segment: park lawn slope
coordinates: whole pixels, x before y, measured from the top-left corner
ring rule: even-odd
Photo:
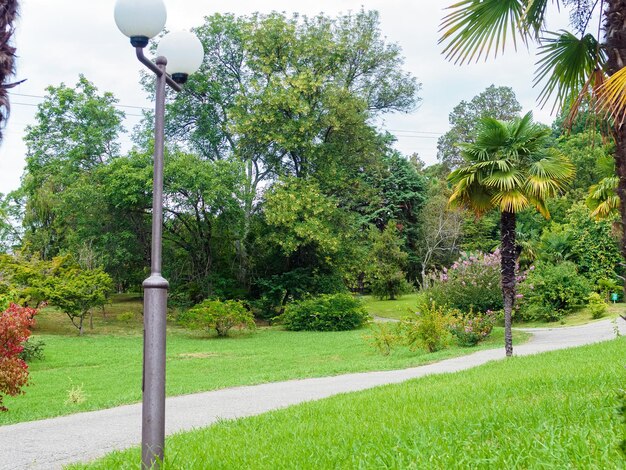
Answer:
[[[617,390],[625,384],[626,337],[608,342],[577,348],[493,362],[470,370],[453,374],[433,376],[355,393],[345,394],[249,418],[222,422],[204,429],[168,437],[166,448],[166,469],[197,469],[212,468],[229,469],[346,468],[423,468],[438,469],[461,468],[626,468],[626,462],[617,447],[624,436],[624,427],[617,413]],[[140,452],[136,448],[111,454],[88,467],[94,469],[139,468]]]
[[[421,351],[411,352],[405,347],[397,349],[389,356],[383,356],[368,345],[362,337],[368,333],[368,329],[340,332],[291,332],[273,328],[261,328],[255,334],[234,333],[231,338],[219,339],[214,336],[171,328],[168,333],[166,395],[171,396],[231,387],[310,377],[332,376],[345,373],[406,368],[473,352],[478,349],[454,347],[432,354]],[[33,361],[30,366],[31,384],[25,388],[25,394],[15,397],[6,397],[5,403],[10,411],[0,414],[0,425],[39,419],[139,402],[141,396],[142,336],[135,334],[100,334],[94,333],[79,337],[73,332],[64,335],[38,334],[33,339],[45,341],[44,359]],[[478,348],[502,347],[503,331],[496,328],[492,336]],[[519,333],[517,338],[526,339],[529,334]],[[43,318],[41,324],[52,320]]]

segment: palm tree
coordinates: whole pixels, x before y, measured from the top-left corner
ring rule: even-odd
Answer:
[[[529,44],[533,42],[539,45],[535,84],[544,83],[538,99],[543,105],[555,96],[555,108],[570,109],[569,122],[575,118],[578,107],[589,98],[593,108],[607,111],[612,135],[617,146],[614,155],[617,177],[616,191],[620,205],[615,204],[616,200],[610,200],[612,207],[619,207],[622,227],[621,253],[626,261],[626,46],[626,4],[620,0],[460,0],[449,8],[450,12],[442,21],[440,43],[446,43],[444,53],[448,59],[462,64],[503,51],[506,42]],[[550,5],[569,9],[573,32],[565,31],[554,32],[546,31],[546,19]],[[591,24],[594,17],[599,17],[599,25]],[[612,181],[606,181],[600,189],[605,189]]]
[[[0,6],[0,141],[2,137],[1,129],[8,116],[10,105],[7,91],[18,83],[8,83],[8,79],[13,75],[15,62],[15,48],[9,43],[14,31],[13,24],[17,16],[18,4],[18,0],[4,0]]]
[[[516,278],[516,213],[533,206],[546,218],[550,217],[545,201],[560,192],[574,176],[574,167],[566,158],[553,149],[546,148],[549,129],[532,121],[532,114],[528,113],[523,118],[507,122],[486,118],[480,121],[475,142],[470,144],[461,144],[461,154],[467,163],[450,174],[449,180],[454,186],[449,202],[471,209],[479,216],[495,208],[500,209],[501,239],[501,279],[505,318],[505,348],[507,357],[512,355],[511,315],[515,300]]]

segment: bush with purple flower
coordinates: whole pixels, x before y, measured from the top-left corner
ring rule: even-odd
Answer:
[[[438,305],[443,305],[466,312],[471,309],[475,311],[484,312],[488,310],[499,310],[503,307],[500,283],[500,254],[498,250],[491,254],[479,253],[461,253],[461,258],[451,266],[431,275],[429,286],[426,290],[426,295]]]

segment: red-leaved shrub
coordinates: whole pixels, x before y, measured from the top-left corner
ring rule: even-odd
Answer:
[[[8,308],[0,314],[0,411],[8,411],[3,405],[3,396],[14,396],[23,393],[22,389],[28,382],[28,366],[19,356],[23,349],[22,343],[30,337],[30,330],[34,324],[34,317],[37,312],[36,309],[10,304]]]

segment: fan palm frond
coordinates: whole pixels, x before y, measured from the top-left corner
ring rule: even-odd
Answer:
[[[538,99],[540,104],[544,106],[552,96],[556,95],[553,109],[573,104],[585,84],[593,76],[595,71],[602,68],[606,61],[606,57],[599,46],[596,38],[592,34],[587,34],[580,38],[565,30],[557,32],[549,32],[542,38],[538,54],[539,58],[534,80],[534,87],[545,81]]]
[[[614,213],[620,206],[620,202],[617,190],[619,179],[617,176],[605,177],[598,183],[589,188],[589,194],[586,201],[588,207],[592,210],[591,215],[594,217],[599,219],[608,217]]]
[[[463,0],[447,8],[453,10],[443,18],[440,28],[441,36],[438,43],[449,42],[443,51],[447,59],[459,64],[470,62],[475,58],[477,62],[483,56],[488,57],[493,50],[495,56],[499,50],[503,51],[507,41],[510,37],[516,49],[518,36],[525,42],[526,35],[520,25],[525,13],[526,5],[524,0]]]

